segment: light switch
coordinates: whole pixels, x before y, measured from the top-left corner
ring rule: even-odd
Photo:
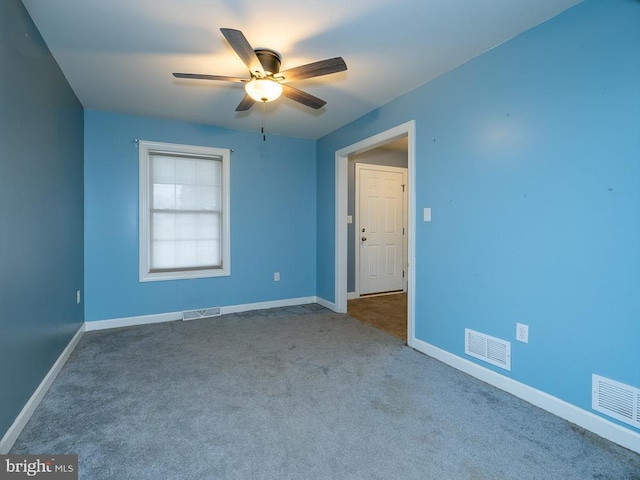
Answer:
[[[423,214],[424,222],[430,222],[431,220],[431,208],[429,207],[427,207],[423,209]]]
[[[353,222],[353,217],[352,215],[348,215],[347,218],[347,224],[352,224]]]

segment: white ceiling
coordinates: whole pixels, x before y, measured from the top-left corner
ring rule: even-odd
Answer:
[[[285,97],[266,105],[266,128],[269,133],[313,139],[320,137],[571,7],[583,0],[133,0],[22,0],[75,92],[85,108],[176,119],[246,130],[260,130],[262,109],[258,104],[248,112],[238,113],[234,111],[244,94],[241,83],[183,80],[172,77],[172,71],[247,77],[248,71],[221,34],[220,27],[240,29],[254,48],[269,47],[283,54],[282,70],[331,57],[343,56],[349,71],[290,84],[328,101],[327,105],[316,112]]]

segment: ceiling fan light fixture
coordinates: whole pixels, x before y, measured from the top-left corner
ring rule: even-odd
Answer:
[[[282,93],[283,88],[276,80],[260,78],[256,79],[255,78],[245,85],[246,93],[257,102],[270,102],[279,98]]]

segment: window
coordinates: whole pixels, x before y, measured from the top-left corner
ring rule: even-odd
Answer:
[[[230,276],[229,169],[230,150],[226,149],[139,141],[140,190],[140,281],[151,281],[222,276]]]

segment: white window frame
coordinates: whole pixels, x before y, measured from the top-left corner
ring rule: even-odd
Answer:
[[[231,276],[230,250],[230,150],[218,148],[146,141],[138,141],[139,150],[139,282]],[[150,193],[151,183],[149,166],[151,155],[165,153],[176,155],[214,157],[222,159],[222,232],[221,236],[222,246],[221,250],[222,258],[222,268],[150,272],[150,257],[151,253],[150,240]]]

